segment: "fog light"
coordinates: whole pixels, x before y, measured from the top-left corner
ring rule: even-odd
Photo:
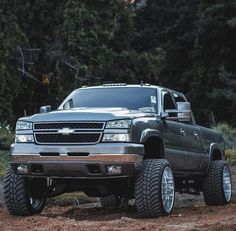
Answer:
[[[107,170],[108,174],[114,175],[118,175],[121,174],[121,166],[115,165],[109,165],[111,166],[107,166]]]
[[[20,164],[22,165],[18,165],[17,168],[18,173],[27,174],[28,173],[28,169],[26,164]]]

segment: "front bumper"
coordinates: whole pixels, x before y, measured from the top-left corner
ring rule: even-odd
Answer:
[[[136,165],[142,161],[144,152],[144,145],[128,143],[113,144],[109,143],[110,144],[99,144],[86,146],[52,146],[50,145],[46,146],[31,144],[13,144],[11,151],[11,167],[19,174],[26,176],[42,177],[61,178],[105,178],[134,177]],[[117,175],[108,174],[107,167],[111,165],[120,166],[121,168],[121,173]],[[28,174],[22,174],[17,171],[17,166],[22,164],[26,165],[28,170]],[[80,153],[87,153],[87,156],[80,156]],[[51,156],[56,154],[57,152],[57,156]],[[74,153],[72,156],[68,155]]]

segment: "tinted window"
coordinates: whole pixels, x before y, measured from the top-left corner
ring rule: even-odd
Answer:
[[[170,93],[164,93],[164,110],[173,109],[177,108],[175,107],[175,103],[174,103]]]
[[[186,102],[186,101],[183,96],[178,95],[175,93],[173,94],[175,101],[176,102]]]
[[[75,108],[82,107],[113,107],[126,108],[130,110],[137,110],[148,113],[157,112],[157,98],[156,89],[148,88],[137,88],[133,87],[131,88],[127,87],[125,88],[109,88],[85,89],[76,91],[71,95],[72,101],[71,107]]]

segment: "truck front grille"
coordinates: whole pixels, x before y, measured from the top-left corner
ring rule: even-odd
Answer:
[[[84,122],[78,121],[80,122],[52,122],[34,123],[34,133],[35,139],[38,144],[94,144],[99,142],[102,134],[105,124],[104,122]]]
[[[102,133],[76,133],[68,135],[58,134],[48,134],[36,133],[35,135],[36,141],[37,143],[44,144],[60,143],[65,144],[78,144],[95,143],[99,142],[101,134]]]
[[[86,129],[86,130],[89,129],[95,130],[99,129],[103,129],[104,125],[104,123],[96,122],[77,122],[79,123],[73,122],[68,122],[66,123],[62,122],[60,123],[35,123],[34,126],[34,130],[54,130],[66,128],[83,130]]]

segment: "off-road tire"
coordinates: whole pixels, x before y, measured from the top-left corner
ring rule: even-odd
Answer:
[[[232,197],[232,181],[230,177],[231,189],[231,195],[229,200],[226,200],[225,193],[224,195],[223,180],[223,173],[224,167],[225,167],[229,168],[227,163],[221,160],[214,160],[216,161],[211,161],[211,162],[208,175],[203,179],[203,194],[205,202],[208,205],[213,205],[211,206],[218,205],[230,204]]]
[[[40,213],[43,209],[45,205],[46,198],[45,197],[35,198],[30,197],[29,193],[28,192],[28,182],[29,182],[27,178],[24,178],[14,173],[13,169],[9,166],[6,171],[4,178],[4,199],[5,205],[10,214],[14,215],[18,215],[25,216]]]
[[[143,161],[143,164],[139,171],[139,173],[136,179],[135,186],[135,197],[137,210],[139,214],[143,217],[156,217],[163,216],[171,214],[172,210],[173,210],[175,193],[174,188],[174,177],[172,181],[173,187],[173,191],[172,203],[169,211],[166,211],[163,204],[162,193],[162,177],[165,170],[167,167],[171,172],[173,178],[173,174],[170,167],[168,162],[163,159],[149,159]]]
[[[116,196],[114,195],[110,195],[108,196],[99,198],[100,202],[102,208],[127,208],[128,206],[128,200],[129,202],[128,198]]]

